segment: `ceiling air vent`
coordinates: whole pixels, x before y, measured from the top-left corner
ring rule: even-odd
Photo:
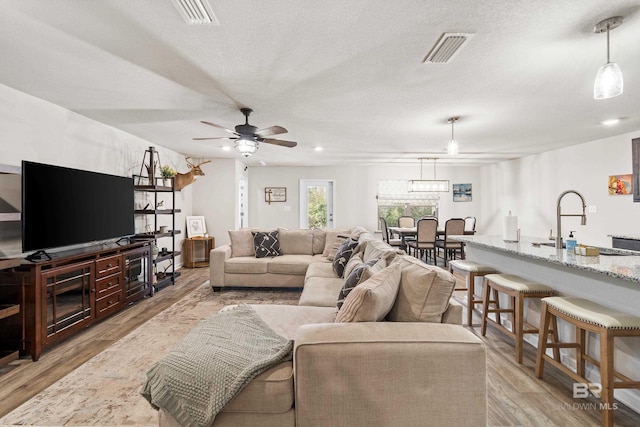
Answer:
[[[210,5],[207,0],[171,0],[187,24],[192,25],[219,25]]]
[[[422,62],[425,63],[446,63],[450,61],[454,55],[458,52],[465,42],[473,36],[473,34],[465,33],[443,33],[429,52]]]

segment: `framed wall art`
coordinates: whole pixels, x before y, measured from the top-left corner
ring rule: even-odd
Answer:
[[[472,202],[472,184],[468,183],[462,184],[453,184],[453,202]]]
[[[186,216],[186,226],[187,238],[200,237],[204,237],[206,233],[206,229],[205,220],[204,216]]]
[[[265,201],[269,204],[272,202],[286,202],[286,187],[265,187]]]
[[[632,141],[632,153],[633,175],[633,202],[640,202],[640,138],[633,138]]]
[[[609,176],[608,181],[608,195],[627,195],[634,194],[633,189],[633,174],[625,174],[623,175],[615,175]]]

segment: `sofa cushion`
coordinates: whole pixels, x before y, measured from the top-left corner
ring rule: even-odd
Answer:
[[[238,230],[227,230],[230,238],[230,244],[232,251],[232,257],[254,256],[255,254],[254,244],[252,232],[250,229],[242,229]]]
[[[299,229],[289,230],[285,228],[278,228],[278,238],[280,245],[281,254],[296,254],[313,255],[313,231],[309,229]]]
[[[320,229],[315,228],[312,230],[313,238],[313,254],[322,254],[324,250],[326,241],[326,235],[325,231]]]
[[[252,232],[255,252],[255,258],[273,257],[281,255],[279,241],[278,236],[278,232],[279,231],[275,230],[270,232]]]
[[[247,256],[243,257],[237,257],[229,258],[224,264],[224,273],[260,274],[264,274],[268,272],[268,265],[271,260],[270,258],[256,258],[253,256]]]
[[[355,248],[358,244],[358,242],[349,238],[342,243],[336,252],[333,261],[333,269],[337,277],[344,277],[344,272],[346,265],[351,257]]]
[[[400,250],[394,249],[381,240],[371,240],[366,242],[362,256],[364,263],[372,259],[377,259],[384,258],[389,265],[396,255],[405,253]]]
[[[274,331],[288,339],[294,340],[300,326],[309,324],[326,323],[331,323],[335,317],[335,307],[283,305],[277,304],[252,304],[251,307]]]
[[[333,260],[333,257],[338,248],[343,241],[350,237],[350,232],[346,229],[337,230],[339,229],[333,229],[331,230],[325,230],[325,246],[322,255],[326,257],[331,261]],[[338,235],[340,237],[338,240]]]
[[[313,256],[313,262],[316,263],[327,263],[331,264],[331,262],[325,257],[321,254],[316,254],[314,255]]]
[[[283,255],[270,259],[267,270],[269,273],[284,274],[305,275],[308,267],[312,260],[312,255]]]
[[[308,267],[306,273],[307,278],[313,277],[336,278],[333,268],[332,263],[328,262],[312,262]]]
[[[335,319],[336,322],[374,322],[383,320],[385,316],[389,313],[395,301],[399,286],[401,274],[400,262],[393,263],[354,288],[346,298]]]
[[[350,292],[359,284],[367,280],[374,274],[374,270],[366,267],[372,267],[378,260],[372,260],[367,263],[360,262],[360,264],[354,267],[346,278],[338,296],[338,298],[336,306],[339,311],[342,306],[344,301]]]
[[[338,298],[338,295],[344,283],[344,279],[333,277],[334,278],[320,277],[308,277],[305,281],[303,290],[297,305],[304,306],[329,307],[333,309],[334,317],[335,319],[336,307],[336,302]]]
[[[353,269],[363,263],[363,261],[360,253],[353,253],[346,266],[345,267],[344,274],[345,280],[349,276]]]
[[[401,278],[397,297],[391,310],[387,316],[387,320],[398,322],[441,322],[443,313],[447,310],[451,296],[455,286],[455,278],[447,271],[439,267],[427,265],[410,256],[401,256]]]
[[[273,413],[285,413],[293,407],[294,400],[293,367],[292,361],[285,361],[270,368],[253,379],[230,401],[225,405],[221,412],[250,412]]]

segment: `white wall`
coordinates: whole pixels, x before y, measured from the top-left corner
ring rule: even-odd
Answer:
[[[154,144],[109,126],[100,123],[48,102],[23,93],[0,84],[0,163],[19,167],[22,160],[26,160],[123,176],[129,176],[139,173],[145,150]],[[187,188],[176,195],[177,205],[182,211],[176,220],[179,229],[183,230],[182,234],[178,235],[178,248],[184,235],[184,217],[191,213],[191,190]],[[168,163],[182,173],[188,170],[182,155],[161,147],[157,149],[163,163]],[[5,252],[5,256],[19,256],[20,254],[13,242],[8,249],[4,244],[0,235],[0,252]]]
[[[587,212],[587,224],[581,227],[579,218],[563,218],[561,228],[565,240],[571,230],[575,230],[578,243],[611,247],[610,234],[640,235],[640,203],[634,203],[632,195],[613,196],[608,194],[608,176],[632,173],[631,139],[640,137],[640,131],[621,135],[484,167],[481,173],[482,198],[480,199],[483,222],[483,234],[502,234],[503,217],[510,210],[517,216],[522,235],[541,237],[547,237],[552,229],[556,234],[556,205],[558,196],[565,190],[574,189],[584,195],[587,206],[596,206],[597,213]],[[562,213],[581,212],[579,197],[569,194],[562,199]]]
[[[212,159],[211,163],[202,164],[201,168],[205,175],[197,178],[196,182],[192,184],[193,190],[193,215],[204,216],[208,234],[214,237],[216,246],[220,246],[229,242],[228,231],[238,228],[239,196],[238,184],[240,177],[245,175],[245,165],[235,159]]]
[[[249,167],[249,210],[250,226],[272,228],[278,226],[292,228],[299,228],[299,179],[334,179],[336,200],[334,212],[336,228],[361,225],[370,230],[376,230],[378,226],[377,205],[376,198],[378,181],[396,179],[401,180],[420,179],[420,164],[410,165],[349,166],[333,167]],[[473,187],[473,200],[469,202],[453,202],[452,192],[442,193],[440,203],[440,221],[453,217],[477,216],[479,228],[483,226],[480,210],[480,202],[482,195],[480,184],[480,168],[437,165],[437,179],[449,179],[452,183],[471,183]],[[266,204],[264,196],[264,187],[287,187],[287,202]],[[432,169],[423,166],[423,179],[431,179],[433,175]]]

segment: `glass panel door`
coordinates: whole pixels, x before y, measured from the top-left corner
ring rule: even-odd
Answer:
[[[334,180],[300,180],[300,228],[334,228]]]
[[[43,280],[46,286],[47,317],[46,322],[46,337],[51,337],[71,327],[91,320],[93,311],[91,294],[93,279],[93,261],[81,264],[53,269],[43,274]]]

